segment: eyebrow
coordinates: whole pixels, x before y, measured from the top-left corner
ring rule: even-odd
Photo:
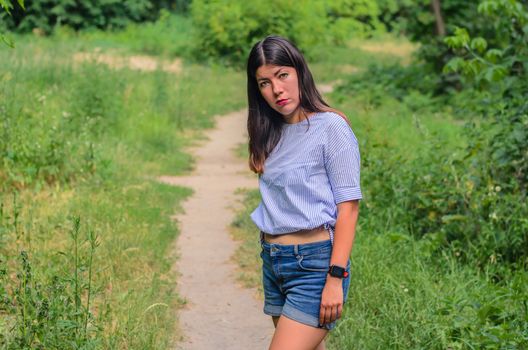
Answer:
[[[280,73],[279,72],[285,68],[282,67],[278,69],[277,68],[277,72],[276,70],[273,75],[276,76],[278,76],[276,75]],[[256,80],[258,81],[256,82],[259,82],[263,80],[267,80],[269,78],[260,78]]]

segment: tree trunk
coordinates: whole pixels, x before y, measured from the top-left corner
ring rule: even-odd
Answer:
[[[442,37],[446,35],[446,32],[444,20],[442,16],[440,0],[431,0],[431,3],[435,18],[436,26],[436,35]]]

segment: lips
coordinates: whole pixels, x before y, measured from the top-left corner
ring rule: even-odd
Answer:
[[[277,101],[276,104],[280,106],[283,106],[288,103],[288,99],[281,99]]]

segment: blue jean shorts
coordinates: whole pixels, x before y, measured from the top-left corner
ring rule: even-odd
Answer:
[[[264,304],[264,313],[271,316],[285,316],[296,321],[316,328],[331,329],[335,328],[335,322],[323,325],[319,325],[320,304],[323,289],[325,285],[332,251],[332,243],[330,239],[318,242],[294,245],[284,245],[265,242],[260,234],[262,250],[260,255],[262,259],[263,285],[265,299]],[[343,279],[342,283],[343,289],[344,303],[347,297],[350,281],[350,261],[348,261],[346,269],[349,273],[348,277]]]

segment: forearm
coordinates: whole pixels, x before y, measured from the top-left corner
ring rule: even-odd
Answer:
[[[338,214],[335,227],[333,249],[330,264],[345,267],[349,259],[352,249],[355,236],[355,231],[359,213],[359,200],[347,202],[338,204]]]

